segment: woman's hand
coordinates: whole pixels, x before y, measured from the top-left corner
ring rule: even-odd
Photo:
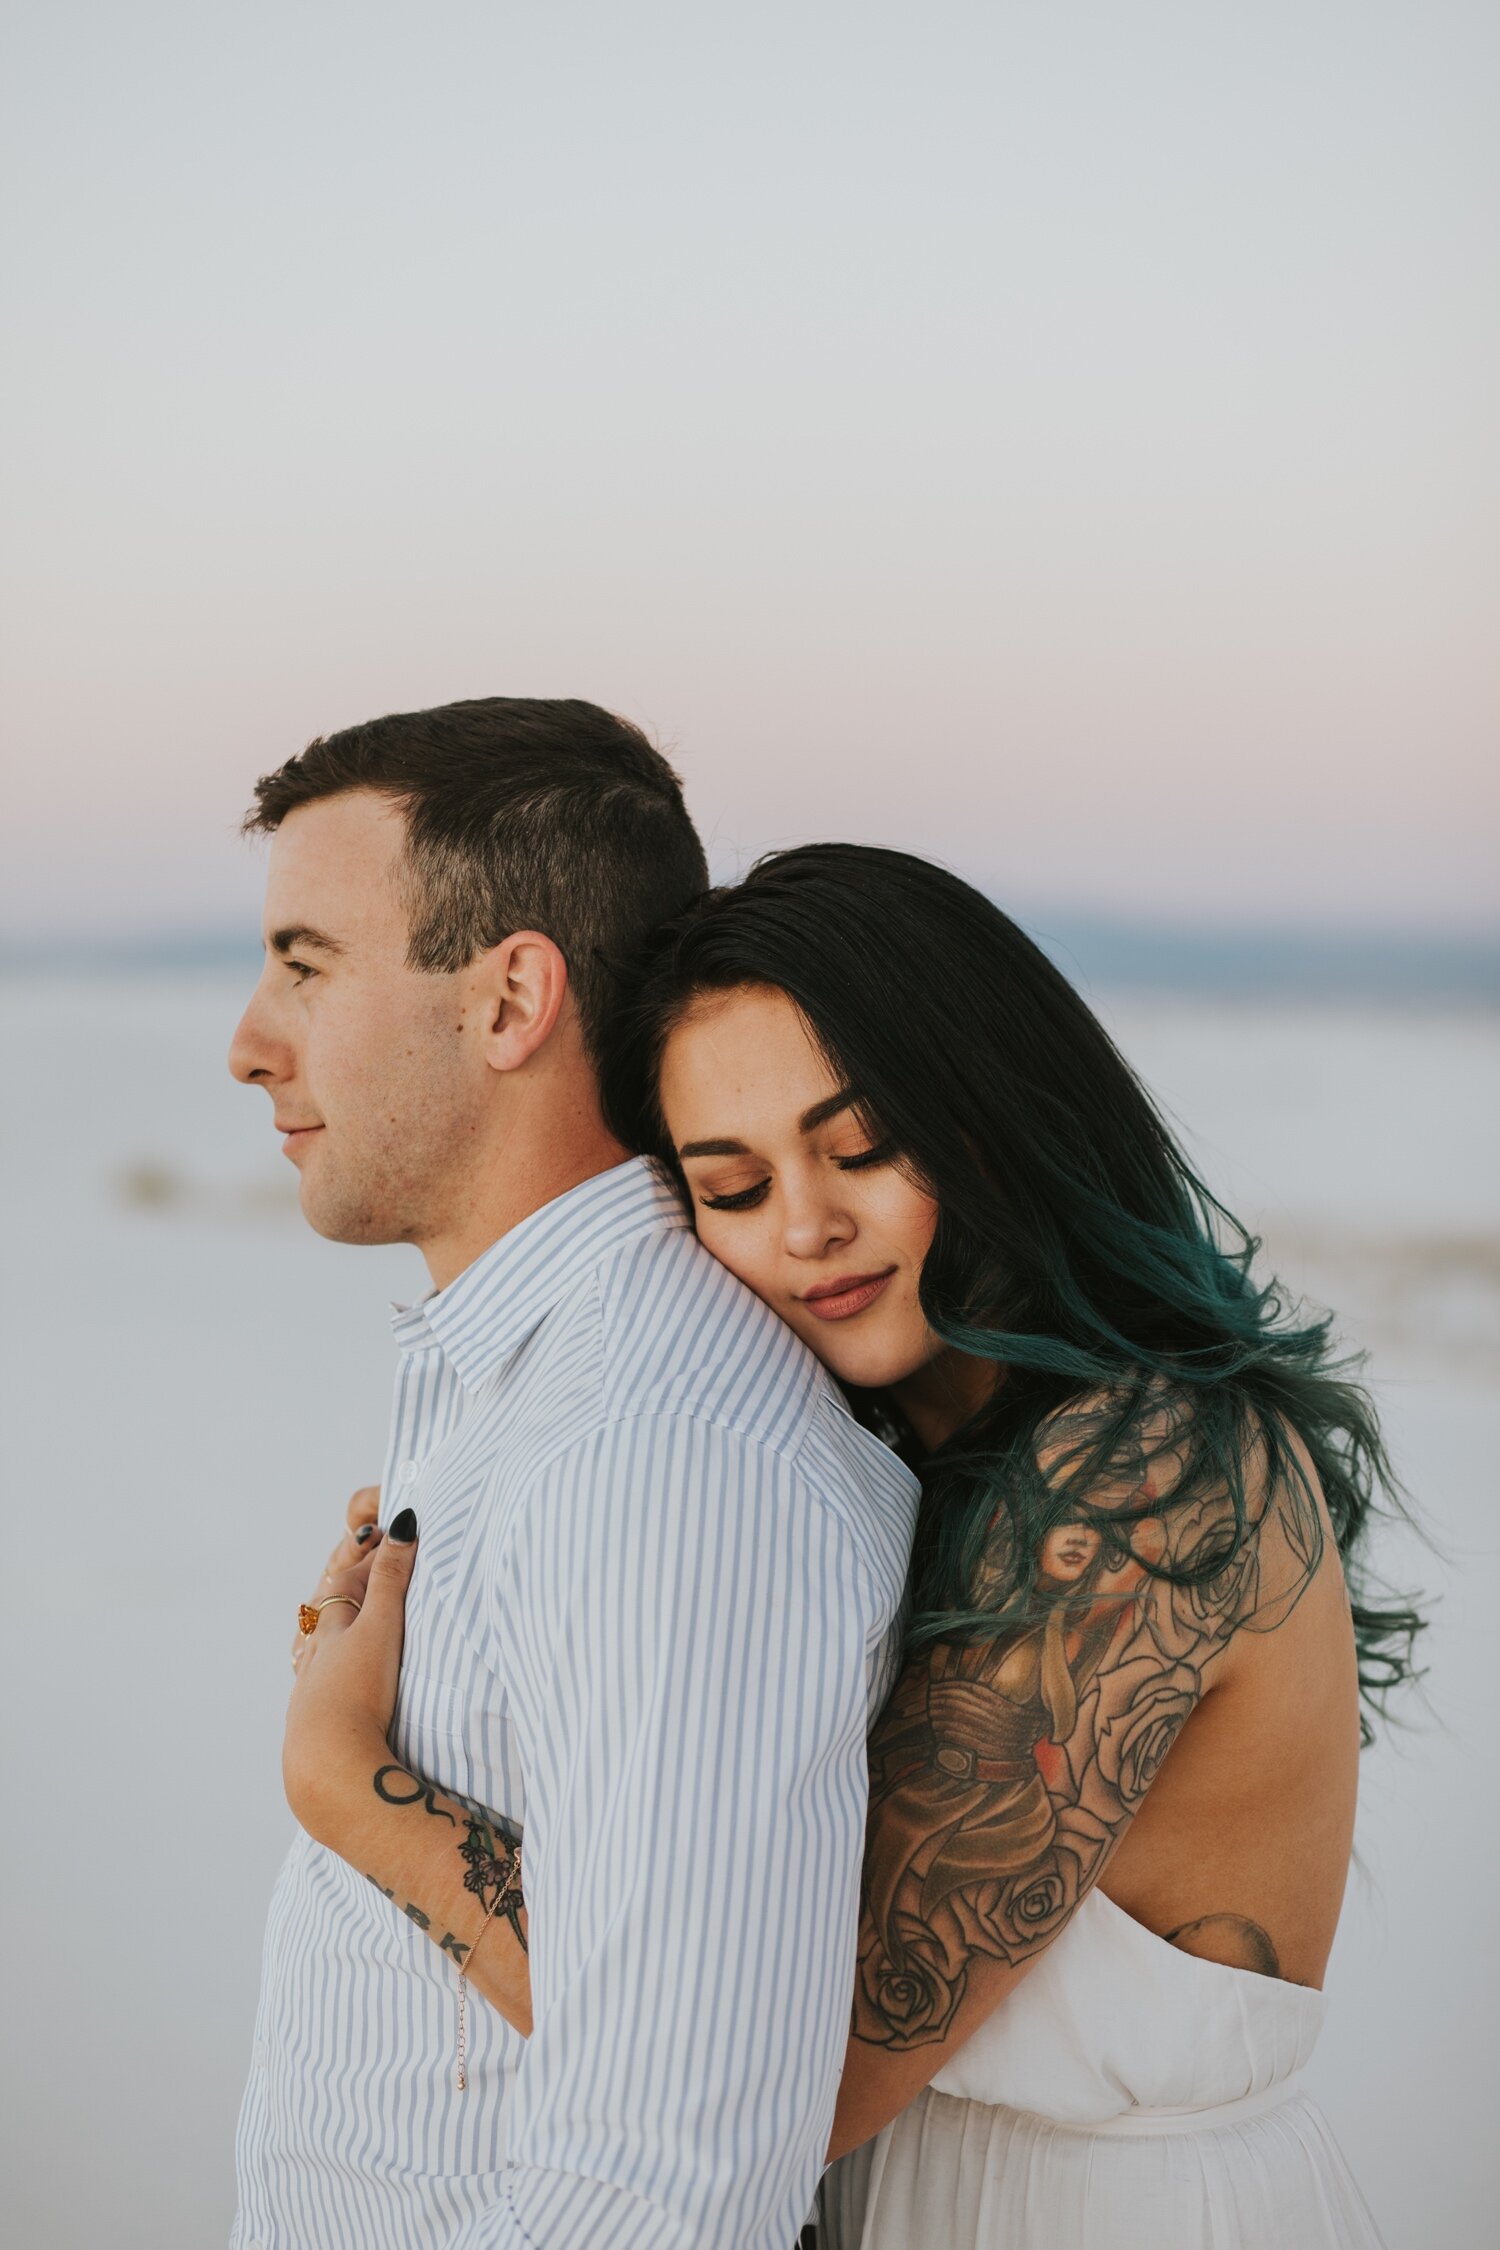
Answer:
[[[282,1763],[287,1797],[300,1824],[317,1841],[368,1877],[469,1978],[475,1990],[525,2036],[532,2026],[524,1901],[520,1892],[520,1830],[514,1823],[394,1763],[388,1741],[404,1642],[404,1607],[416,1552],[416,1520],[409,1507],[396,1517],[385,1536],[359,1542],[354,1513],[368,1492],[350,1502],[354,1561],[340,1543],[314,1599],[324,1605],[314,1631],[302,1640],[287,1721]]]
[[[328,1594],[334,1577],[355,1567],[383,1536],[377,1524],[381,1487],[372,1485],[360,1488],[353,1493],[346,1507],[346,1531],[331,1553],[312,1598],[314,1602]],[[309,1647],[309,1638],[299,1631],[293,1637],[291,1652],[294,1669],[299,1667]]]
[[[386,1537],[366,1541],[358,1562],[326,1574],[314,1601],[322,1606],[315,1631],[302,1639],[284,1739],[283,1774],[288,1801],[300,1824],[319,1841],[348,1857],[348,1846],[368,1812],[371,1760],[382,1761],[395,1704],[404,1634],[404,1604],[417,1548],[414,1512],[406,1508],[393,1522]]]

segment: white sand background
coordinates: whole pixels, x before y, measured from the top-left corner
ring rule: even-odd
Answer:
[[[232,2210],[231,2139],[250,2036],[265,1900],[290,1829],[277,1769],[291,1614],[335,1533],[348,1490],[379,1473],[392,1358],[385,1303],[426,1286],[414,1254],[332,1248],[300,1225],[264,1098],[231,1086],[221,1060],[241,995],[229,979],[209,975],[124,981],[12,980],[0,987],[0,1022],[14,1078],[4,1115],[4,1685],[4,2235],[21,2250],[202,2250],[225,2239]],[[1446,1554],[1386,1541],[1392,1575],[1440,1594],[1427,1644],[1429,1715],[1367,1755],[1357,1869],[1330,1975],[1333,2006],[1314,2081],[1393,2249],[1464,2250],[1483,2236],[1496,2185],[1496,1797],[1491,1650],[1500,1436],[1500,1183],[1491,1151],[1500,1103],[1500,1031],[1477,1015],[1130,999],[1104,1005],[1127,1051],[1184,1122],[1211,1178],[1259,1225],[1291,1277],[1338,1302],[1350,1333],[1369,1344],[1393,1449]]]

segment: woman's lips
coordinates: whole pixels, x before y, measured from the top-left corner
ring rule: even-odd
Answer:
[[[851,1317],[864,1309],[878,1297],[892,1277],[895,1269],[891,1269],[885,1273],[861,1278],[835,1293],[804,1297],[802,1301],[808,1310],[821,1320],[836,1321]]]

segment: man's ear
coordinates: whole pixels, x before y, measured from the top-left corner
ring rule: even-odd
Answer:
[[[568,973],[565,957],[552,938],[533,930],[522,930],[490,949],[474,967],[474,1002],[481,1012],[481,1032],[487,1061],[497,1070],[514,1070],[525,1064],[543,1047],[555,1029],[568,997]]]

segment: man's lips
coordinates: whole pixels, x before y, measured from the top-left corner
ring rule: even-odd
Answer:
[[[801,1300],[816,1317],[826,1321],[841,1320],[861,1311],[878,1297],[894,1273],[895,1267],[873,1275],[844,1277],[805,1293]]]
[[[295,1125],[283,1123],[277,1119],[275,1128],[283,1134],[283,1150],[288,1150],[322,1128],[321,1124]]]

